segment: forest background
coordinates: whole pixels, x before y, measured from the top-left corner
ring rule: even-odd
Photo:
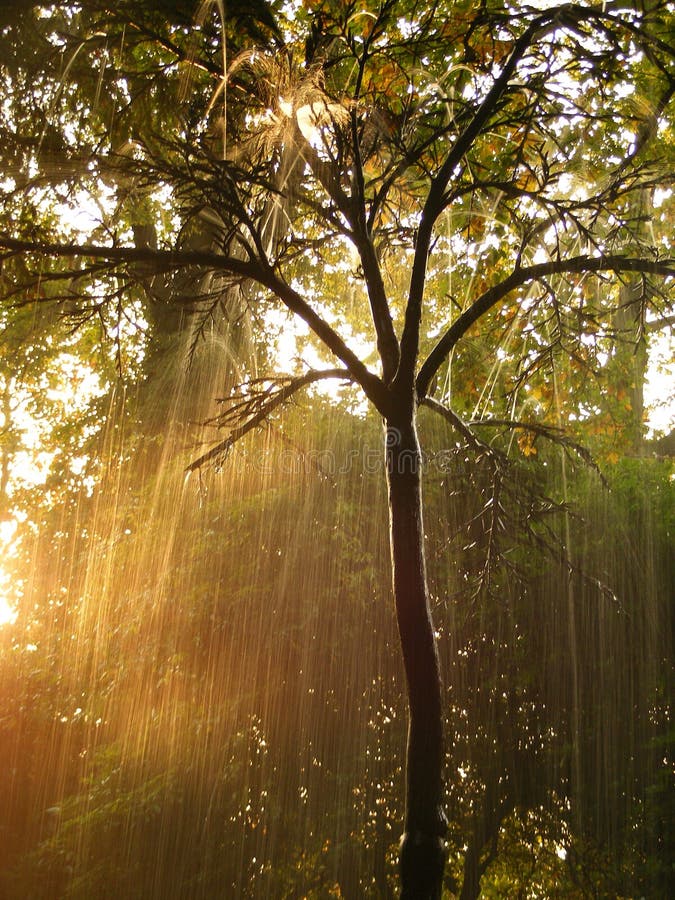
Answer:
[[[372,154],[366,189],[409,139],[406,121],[437,113],[437,139],[471,117],[525,27],[547,4],[522,7],[522,24],[504,4],[439,4],[436,18],[418,4],[173,3],[13,4],[0,8],[2,257],[0,392],[0,591],[0,898],[394,897],[403,803],[407,705],[391,586],[382,420],[340,369],[326,384],[311,375],[333,363],[312,332],[243,281],[211,272],[202,255],[232,239],[216,203],[235,205],[225,170],[243,163],[227,142],[287,117],[281,46],[293,46],[298,128],[342,134],[339,110],[316,114],[314,91],[331,90],[306,74],[345,50],[357,57],[381,24],[394,68],[373,77],[358,142]],[[620,248],[649,256],[653,271],[549,272],[465,332],[428,390],[452,415],[420,405],[428,580],[444,686],[447,897],[666,897],[674,892],[672,672],[673,500],[671,378],[673,134],[672,6],[616,4],[618,19],[651,34],[652,45],[613,44],[615,23],[591,37],[568,4],[541,57],[563,53],[561,82],[578,107],[537,121],[535,101],[500,106],[471,152],[428,259],[429,349],[449,315],[457,318],[522,256],[534,267],[551,258],[599,258]],[[262,236],[290,268],[289,285],[307,295],[371,367],[377,358],[363,287],[363,257],[335,234],[328,242],[315,223],[337,220],[316,189],[321,160],[313,157],[314,186],[276,191],[304,209],[289,240],[284,203],[258,206]],[[388,292],[404,297],[419,189],[434,161],[417,159],[423,174],[403,182],[386,212],[380,262]],[[411,105],[396,106],[397,67],[419,30],[430,45],[441,13],[457,57],[404,68]],[[539,103],[552,72],[538,60],[529,74]],[[565,115],[584,142],[550,144]],[[169,250],[195,254],[177,270],[165,263]],[[247,170],[248,185],[269,187],[263,168]],[[107,260],[80,251],[89,244],[110,248]],[[547,207],[554,178],[567,200]],[[256,147],[274,156],[279,130]],[[583,192],[611,172],[600,193]]]

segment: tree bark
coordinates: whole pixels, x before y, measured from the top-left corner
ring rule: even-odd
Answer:
[[[443,791],[442,772],[444,756],[440,670],[427,590],[421,491],[421,456],[415,425],[415,413],[411,412],[387,421],[385,445],[389,499],[391,547],[395,604],[406,677],[409,707],[409,723],[406,765],[405,824],[400,850],[401,900],[440,900],[445,859],[445,836],[447,822],[443,809]]]
[[[470,843],[465,854],[463,868],[463,879],[460,900],[477,900],[480,893],[479,851],[479,849],[475,841]]]

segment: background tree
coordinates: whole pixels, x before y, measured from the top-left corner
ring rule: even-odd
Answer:
[[[543,10],[386,3],[291,6],[283,17],[264,5],[251,11],[205,5],[197,12],[155,6],[28,8],[15,13],[28,41],[19,45],[14,22],[4,32],[10,100],[4,107],[7,211],[19,210],[0,238],[12,274],[4,296],[20,306],[48,302],[61,306],[77,325],[101,321],[123,369],[128,331],[138,334],[137,351],[152,355],[152,341],[186,329],[188,351],[224,315],[230,366],[224,401],[211,423],[227,428],[227,436],[192,460],[191,471],[223,459],[233,445],[307,386],[328,379],[357,385],[384,420],[394,591],[410,709],[406,770],[405,831],[401,849],[402,897],[440,897],[444,857],[442,693],[426,571],[417,412],[425,404],[489,459],[486,501],[473,519],[483,540],[483,562],[472,580],[479,595],[502,597],[505,583],[493,575],[510,515],[536,539],[530,490],[519,495],[506,458],[486,442],[493,429],[515,429],[523,454],[536,452],[536,438],[554,437],[567,449],[579,448],[561,435],[561,391],[609,366],[624,324],[664,315],[665,286],[675,270],[667,257],[668,104],[674,87],[666,5],[637,10],[568,4]],[[281,374],[265,371],[271,300],[305,324],[302,353],[311,363]],[[472,344],[486,365],[494,359],[467,425],[453,399],[465,387]],[[46,214],[94,204],[99,211],[96,225]],[[659,210],[646,234],[636,197],[658,196]],[[572,687],[572,741],[581,738],[581,684]],[[463,896],[476,895],[482,864],[477,860],[465,870]],[[475,818],[477,854],[491,836]],[[582,772],[577,750],[572,777],[575,792],[581,792]],[[621,305],[635,307],[636,315],[616,316]],[[604,290],[588,289],[599,278]]]

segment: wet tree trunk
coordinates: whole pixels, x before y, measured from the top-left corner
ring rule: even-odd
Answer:
[[[463,882],[460,896],[460,900],[477,900],[480,893],[480,880],[481,874],[479,870],[479,852],[476,842],[471,842],[465,854],[463,869]]]
[[[425,562],[421,491],[421,457],[413,414],[387,421],[385,445],[389,498],[391,546],[395,603],[406,676],[409,706],[409,724],[406,765],[405,822],[400,851],[401,900],[440,900],[445,859],[445,834],[447,825],[443,807],[442,767],[444,755],[440,671],[433,625],[430,614]]]

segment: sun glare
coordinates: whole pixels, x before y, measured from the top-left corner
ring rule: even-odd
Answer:
[[[9,593],[10,577],[9,573],[0,565],[0,627],[9,624],[13,624],[17,617],[17,611],[10,602],[8,598]],[[10,544],[15,533],[17,524],[15,520],[5,520],[0,523],[0,559],[6,557]]]
[[[1,627],[7,624],[13,624],[17,617],[17,612],[3,595],[0,593],[0,627]]]

